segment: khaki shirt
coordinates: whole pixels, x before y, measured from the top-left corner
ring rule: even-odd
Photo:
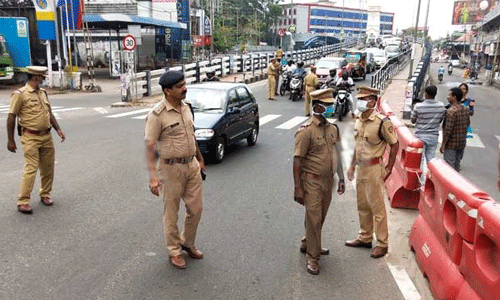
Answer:
[[[334,145],[341,140],[337,127],[329,122],[323,123],[315,117],[311,117],[307,122],[298,129],[295,135],[294,156],[303,158],[303,166],[302,171],[325,177],[333,175],[337,168],[337,160],[336,151]]]
[[[387,144],[393,145],[398,141],[394,131],[392,123],[389,121],[383,121],[385,117],[377,112],[373,111],[367,119],[363,121],[360,116],[356,121],[354,131],[356,146],[356,157],[358,161],[367,161],[383,156]],[[381,140],[379,136],[379,130],[381,122],[383,122],[381,130],[381,134],[384,140]]]
[[[278,49],[276,52],[276,54],[277,58],[281,59],[283,57],[284,53],[282,49]]]
[[[158,141],[160,157],[163,159],[182,158],[194,156],[196,153],[196,141],[194,133],[194,124],[192,114],[188,105],[182,102],[180,111],[176,110],[165,98],[157,104],[148,115],[145,130],[145,139],[149,141]]]
[[[270,63],[268,67],[268,75],[271,76],[275,76],[276,74],[276,68],[274,64],[272,63]]]
[[[25,86],[13,92],[10,101],[10,109],[9,113],[19,116],[19,125],[25,128],[38,131],[43,131],[49,129],[51,126],[50,117],[51,107],[45,90],[41,89],[36,90],[27,83]]]
[[[313,87],[315,88],[318,84],[318,76],[315,74],[311,72],[306,76],[304,80],[304,85],[305,83],[306,87]]]

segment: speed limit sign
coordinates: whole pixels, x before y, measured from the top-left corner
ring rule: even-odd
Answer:
[[[128,35],[124,37],[123,42],[123,46],[125,50],[132,51],[136,48],[137,42],[136,44],[136,40],[132,35]]]

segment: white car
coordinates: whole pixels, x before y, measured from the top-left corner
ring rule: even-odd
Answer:
[[[453,67],[459,67],[460,65],[460,60],[458,59],[453,59],[450,61]]]
[[[375,62],[375,65],[377,69],[383,66],[387,61],[387,56],[384,50],[377,48],[367,48],[366,50],[367,52],[371,52],[373,54]]]
[[[385,48],[385,52],[388,60],[389,59],[390,59],[397,56],[401,54],[401,51],[399,45],[391,44],[392,45],[387,45]]]

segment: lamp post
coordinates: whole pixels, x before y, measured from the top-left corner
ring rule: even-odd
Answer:
[[[417,38],[418,29],[418,25],[420,10],[421,0],[418,0],[417,16],[416,17],[415,29],[414,44],[416,44]],[[408,78],[410,78],[412,77],[413,69],[414,58],[413,53],[410,61],[409,75]],[[415,49],[414,47],[413,50]]]

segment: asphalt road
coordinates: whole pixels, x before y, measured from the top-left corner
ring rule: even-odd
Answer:
[[[470,80],[466,80],[462,77],[464,70],[455,67],[452,75],[445,74],[442,84],[436,81],[438,89],[438,94],[436,98],[446,104],[448,103],[446,99],[449,91],[452,87],[457,87],[463,82],[467,82],[469,87],[469,96],[475,100],[475,114],[471,118],[471,124],[474,134],[474,138],[468,140],[461,166],[462,167],[461,174],[467,178],[489,194],[498,201],[500,197],[497,185],[498,171],[497,165],[500,134],[499,130],[500,126],[499,122],[500,104],[498,100],[499,91],[496,87],[477,84],[471,84]],[[437,70],[443,64],[447,69],[447,65],[442,63],[433,63],[431,66],[431,73],[437,80]],[[483,82],[485,76],[481,76],[478,81]],[[437,157],[443,157],[439,153]]]
[[[344,246],[344,241],[356,237],[358,226],[354,188],[349,182],[344,196],[334,196],[323,231],[323,246],[331,249],[330,255],[322,257],[320,276],[312,276],[305,271],[306,259],[298,250],[303,232],[304,208],[293,201],[292,159],[294,134],[299,124],[288,129],[276,128],[295,117],[303,116],[303,100],[293,103],[284,97],[278,97],[278,101],[267,101],[266,82],[250,85],[260,105],[260,116],[280,115],[262,126],[256,147],[248,147],[244,141],[231,148],[224,162],[207,166],[207,179],[204,183],[204,210],[195,245],[206,254],[203,260],[197,261],[187,258],[187,270],[178,270],[169,265],[162,234],[162,200],[153,196],[148,190],[148,176],[144,155],[144,112],[111,118],[120,113],[141,110],[145,108],[109,108],[109,104],[119,100],[119,96],[102,94],[55,95],[51,97],[52,105],[57,108],[59,121],[68,138],[62,145],[54,134],[57,162],[53,195],[55,206],[47,207],[40,204],[37,193],[39,183],[38,178],[33,193],[34,215],[23,215],[16,211],[16,199],[23,161],[21,149],[15,155],[7,151],[5,126],[0,129],[0,171],[3,184],[0,193],[0,252],[0,299],[354,299],[404,299],[390,270],[386,259],[371,259],[369,249],[352,249]],[[350,160],[354,142],[352,137],[353,119],[349,117],[339,124],[342,133],[345,163]],[[8,105],[8,98],[3,93],[0,99],[0,122],[6,122],[2,106]],[[405,241],[393,249],[407,246]]]

